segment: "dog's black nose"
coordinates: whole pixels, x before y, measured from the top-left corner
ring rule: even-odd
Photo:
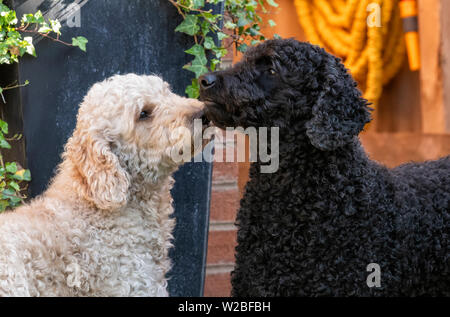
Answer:
[[[214,86],[216,82],[217,77],[213,74],[205,74],[199,78],[199,82],[202,89],[208,89]]]

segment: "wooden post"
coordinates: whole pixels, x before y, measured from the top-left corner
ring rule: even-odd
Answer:
[[[447,20],[450,15],[450,4],[448,0],[418,0],[419,12],[419,29],[421,44],[421,62],[422,64],[420,73],[421,93],[422,127],[424,133],[450,133],[450,26],[450,22]]]

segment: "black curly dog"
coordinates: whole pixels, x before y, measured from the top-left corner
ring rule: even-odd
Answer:
[[[280,163],[279,170],[272,174],[260,173],[262,162],[251,163],[250,176],[237,218],[238,234],[238,245],[236,249],[236,266],[232,276],[233,296],[385,296],[450,295],[449,224],[450,196],[450,156],[421,164],[409,163],[393,169],[389,169],[369,159],[361,145],[358,136],[370,119],[368,103],[361,96],[355,82],[340,61],[317,46],[289,39],[267,41],[249,50],[241,61],[231,69],[208,74],[200,78],[201,97],[207,104],[207,117],[220,127],[279,127],[280,139],[279,149]],[[368,268],[369,263],[379,264],[379,270]],[[380,288],[368,282],[377,281],[379,275]]]

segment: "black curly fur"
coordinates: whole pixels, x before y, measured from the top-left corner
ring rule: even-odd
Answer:
[[[218,127],[233,126],[280,127],[280,168],[275,174],[260,174],[260,162],[252,163],[250,176],[237,218],[238,242],[236,249],[236,267],[232,274],[233,296],[383,296],[450,295],[449,226],[450,194],[450,157],[419,164],[411,163],[390,169],[370,160],[364,151],[357,136],[370,119],[368,104],[362,97],[354,81],[339,60],[316,46],[289,39],[267,41],[248,51],[241,62],[228,70],[212,73],[217,77],[214,86],[201,91],[201,99],[209,101],[207,115]],[[366,283],[368,263],[379,263],[381,270],[381,288],[369,288]]]

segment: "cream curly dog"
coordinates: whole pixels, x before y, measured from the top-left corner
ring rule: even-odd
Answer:
[[[171,265],[168,255],[175,221],[169,217],[173,211],[170,192],[173,182],[171,175],[179,164],[172,154],[181,152],[187,140],[181,133],[172,133],[181,127],[193,132],[193,119],[203,111],[203,104],[199,101],[178,96],[170,91],[169,85],[156,76],[141,76],[130,74],[111,78],[92,86],[80,107],[75,131],[68,141],[57,173],[46,192],[29,203],[13,211],[0,215],[0,296],[167,296],[167,283],[165,275]]]

